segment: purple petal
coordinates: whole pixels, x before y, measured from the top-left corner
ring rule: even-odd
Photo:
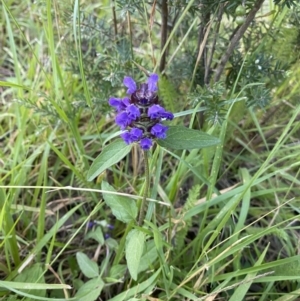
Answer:
[[[107,223],[107,227],[109,230],[113,230],[115,228],[114,225],[108,224]]]
[[[164,118],[168,120],[173,120],[174,116],[171,112],[166,111],[161,114],[161,118]]]
[[[126,77],[128,76],[124,77],[123,84],[128,88],[127,93],[128,94],[133,94],[137,89],[137,87],[135,81],[130,77]]]
[[[135,120],[139,117],[140,117],[140,113],[141,115],[139,108],[133,104],[129,105],[126,109],[126,111],[130,119]]]
[[[142,130],[138,128],[133,128],[130,132],[131,137],[133,141],[137,141],[141,139],[143,135],[143,130]]]
[[[131,118],[128,116],[127,112],[122,112],[118,114],[115,119],[116,124],[123,130],[132,122]]]
[[[151,134],[160,139],[165,139],[166,137],[166,133],[168,129],[168,127],[158,123],[159,124],[155,124],[151,129]]]
[[[143,150],[149,150],[151,148],[152,144],[152,140],[149,138],[143,138],[142,140],[141,138],[140,145]]]
[[[126,133],[123,133],[120,135],[123,140],[124,140],[126,144],[131,144],[133,141],[131,136],[129,132],[124,132]]]
[[[126,109],[126,107],[130,105],[129,98],[126,97],[122,99],[111,97],[109,100],[109,105],[115,108],[117,112],[119,112]]]
[[[154,119],[161,118],[162,114],[166,113],[165,112],[164,108],[159,105],[155,105],[151,106],[148,110],[148,116],[152,119]]]
[[[156,92],[157,90],[157,83],[159,78],[157,74],[151,74],[148,78],[147,82],[148,86],[148,91],[152,92]]]
[[[126,97],[122,99],[122,104],[123,102],[124,108],[125,108],[130,105],[130,101],[128,97]]]
[[[113,107],[118,111],[120,110],[120,105],[121,107],[122,100],[117,98],[111,97],[109,100],[109,105]]]

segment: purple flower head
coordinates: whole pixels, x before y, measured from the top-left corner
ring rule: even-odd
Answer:
[[[158,82],[159,78],[157,74],[151,74],[145,83],[143,83],[138,86],[132,78],[128,76],[124,77],[123,83],[128,88],[126,93],[130,96],[122,99],[112,97],[109,99],[109,103],[118,113],[115,119],[116,124],[122,129],[120,130],[127,130],[120,135],[127,145],[137,141],[143,150],[149,150],[153,144],[153,139],[157,138],[160,139],[166,139],[168,127],[162,124],[162,120],[172,120],[175,116],[170,112],[166,111],[160,104],[157,93],[158,89]]]
[[[152,140],[149,138],[144,138],[140,140],[140,145],[143,150],[149,150],[151,148],[152,144]]]
[[[135,81],[130,77],[126,77],[128,76],[124,77],[123,84],[128,88],[127,93],[128,94],[132,94],[136,91],[137,87]]]
[[[159,123],[155,124],[151,129],[151,134],[160,139],[165,139],[166,137],[166,133],[168,129],[168,127],[163,125]]]

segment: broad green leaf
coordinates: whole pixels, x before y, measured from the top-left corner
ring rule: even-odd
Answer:
[[[141,259],[143,252],[144,245],[145,241],[145,234],[137,229],[134,229],[129,232],[127,237],[126,240],[126,249],[125,251],[128,269],[132,278],[137,281],[137,277]]]
[[[138,272],[139,273],[148,269],[149,269],[150,265],[157,259],[158,255],[158,253],[155,245],[154,240],[149,240],[144,244],[145,246],[142,258],[141,259],[139,267]]]
[[[94,278],[96,279],[92,279],[85,283],[78,291],[75,296],[77,301],[92,301],[96,300],[99,296],[104,286],[104,282],[99,278]]]
[[[76,258],[81,271],[86,277],[90,278],[94,278],[98,276],[99,274],[99,268],[96,262],[92,261],[87,255],[81,252],[77,252],[76,254]]]
[[[105,202],[111,209],[114,216],[119,220],[125,223],[127,223],[131,221],[136,219],[138,210],[135,201],[128,198],[112,194],[107,194],[103,191],[103,197]],[[101,186],[102,190],[113,192],[116,192],[114,188],[107,183],[108,182],[103,181]]]
[[[109,277],[112,278],[116,279],[120,279],[124,276],[127,269],[127,266],[123,264],[118,264],[113,266],[112,266],[109,272]]]
[[[99,156],[95,159],[90,168],[87,175],[87,179],[88,181],[92,181],[94,179],[104,171],[108,168],[120,161],[123,158],[129,153],[132,147],[132,143],[131,145],[126,145],[126,144],[123,140],[119,139],[110,144],[106,147],[105,147]]]
[[[86,234],[85,239],[93,239],[97,241],[100,245],[103,245],[105,240],[104,239],[103,233],[101,227],[97,226],[99,227],[95,227],[97,228],[87,233],[87,236]]]
[[[181,150],[185,149],[188,150],[195,149],[199,149],[207,147],[214,146],[220,143],[219,139],[208,134],[200,131],[187,128],[183,126],[170,126],[167,132],[167,139],[158,139],[157,142],[160,146],[167,148],[173,148],[171,149]]]

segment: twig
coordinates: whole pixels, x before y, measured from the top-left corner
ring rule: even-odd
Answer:
[[[167,40],[168,24],[168,5],[167,0],[162,0],[161,8],[162,14],[161,12],[162,17],[161,34],[161,51],[162,51],[165,45]],[[162,54],[160,61],[160,65],[159,69],[161,73],[164,70],[166,61],[166,52],[165,50]]]
[[[208,85],[209,83],[211,72],[211,66],[213,55],[215,51],[217,39],[219,33],[221,22],[222,17],[224,9],[224,4],[220,4],[220,5],[217,17],[217,23],[216,28],[214,34],[211,50],[207,61],[207,65],[205,69],[204,82],[204,84]]]
[[[258,0],[255,4],[250,12],[247,17],[244,24],[238,29],[236,33],[232,38],[228,47],[226,51],[222,57],[218,66],[216,70],[215,77],[215,82],[219,81],[226,64],[238,43],[254,18],[257,12],[260,8],[264,1],[265,0]]]
[[[117,21],[116,16],[115,5],[115,1],[113,0],[112,10],[113,16],[114,30],[115,36],[115,40],[117,37],[118,32],[117,29]]]

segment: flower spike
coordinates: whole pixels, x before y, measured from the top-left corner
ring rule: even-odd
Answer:
[[[120,135],[127,145],[138,141],[140,146],[144,150],[149,150],[153,144],[153,139],[157,138],[160,139],[166,139],[168,127],[161,123],[162,120],[172,120],[175,116],[170,112],[166,111],[159,103],[159,99],[157,95],[158,74],[151,74],[148,78],[146,83],[142,83],[138,88],[134,80],[130,77],[125,77],[123,83],[128,88],[127,92],[130,96],[122,99],[111,97],[109,101],[110,106],[114,107],[118,113],[115,119],[116,124],[120,126],[121,130],[127,130]]]

